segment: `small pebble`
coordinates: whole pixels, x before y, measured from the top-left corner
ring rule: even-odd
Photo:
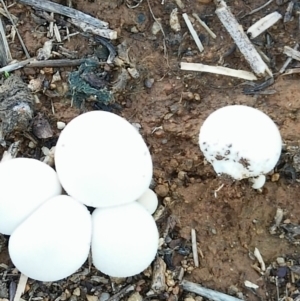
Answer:
[[[155,189],[156,194],[161,197],[164,197],[168,195],[169,191],[169,189],[167,185],[164,185],[160,184],[162,185],[157,185]]]
[[[74,289],[73,294],[73,295],[78,296],[80,296],[80,292],[81,294],[80,289],[79,287],[78,287]]]
[[[154,83],[154,79],[152,78],[147,78],[144,82],[145,87],[148,88],[152,88],[152,87]]]
[[[48,148],[44,146],[44,147],[41,148],[42,152],[45,156],[49,155],[50,151],[49,148]]]
[[[278,264],[278,265],[282,266],[286,265],[285,260],[283,257],[278,257],[276,260]]]
[[[61,130],[65,128],[66,124],[66,123],[59,121],[57,123],[57,129]]]
[[[184,171],[179,171],[178,174],[178,179],[183,180],[186,178],[186,172]]]
[[[33,149],[34,147],[35,149],[36,145],[33,141],[30,141],[28,145],[28,147]]]
[[[274,182],[278,181],[280,177],[280,174],[278,173],[274,173],[271,178],[271,181]]]
[[[172,279],[167,279],[167,281],[166,282],[169,287],[174,287],[175,285],[175,281]]]
[[[109,299],[110,298],[110,294],[105,292],[101,293],[101,294],[99,298],[99,301],[105,301]]]

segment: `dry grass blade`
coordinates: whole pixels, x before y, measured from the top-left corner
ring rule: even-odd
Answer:
[[[29,52],[27,50],[25,43],[24,43],[22,38],[16,26],[12,17],[11,16],[11,15],[8,10],[3,0],[1,0],[2,5],[6,13],[14,28],[14,30],[15,30],[20,42],[24,52],[28,60],[30,57]]]
[[[216,34],[213,32],[212,31],[206,24],[206,23],[201,20],[199,16],[195,13],[191,14],[195,17],[200,24],[210,35],[214,40],[216,38]]]
[[[24,292],[28,278],[28,277],[23,274],[21,274],[17,288],[16,293],[14,297],[13,301],[18,301],[20,300],[22,295]]]
[[[187,14],[185,13],[182,15],[189,30],[200,52],[201,52],[205,49],[204,48],[194,28]]]
[[[257,77],[252,73],[247,71],[231,69],[226,67],[216,66],[210,66],[202,64],[181,62],[181,70],[196,71],[201,72],[205,72],[224,75],[234,77],[240,78],[248,80],[257,80]]]
[[[0,62],[2,66],[6,66],[12,59],[9,46],[7,40],[5,33],[5,32],[1,18],[0,19],[0,33],[1,37],[0,42]]]
[[[196,236],[196,232],[195,229],[191,229],[191,236],[192,244],[192,248],[194,263],[195,267],[199,267],[199,262],[197,246]]]

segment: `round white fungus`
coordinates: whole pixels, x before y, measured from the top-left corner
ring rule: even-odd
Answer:
[[[224,174],[228,175],[237,180],[245,178],[252,178],[253,188],[258,189],[264,185],[265,179],[264,175],[271,171],[275,166],[280,156],[282,147],[282,142],[279,130],[273,121],[264,113],[254,108],[241,105],[234,105],[221,108],[212,113],[204,122],[200,130],[199,139],[200,148],[208,162],[212,164],[214,169],[219,175]]]
[[[135,201],[149,187],[152,176],[152,160],[148,149],[142,137],[131,124],[121,117],[108,112],[98,111],[93,111],[81,115],[72,120],[64,129],[60,135],[57,143],[55,155],[55,163],[57,172],[60,180],[63,187],[69,195],[89,206],[96,207],[100,207],[113,206]]]
[[[143,194],[137,201],[140,204],[151,214],[153,214],[157,208],[158,204],[158,199],[156,194],[153,190],[149,189],[147,189]]]
[[[0,194],[0,233],[10,235],[19,224],[23,221],[35,210],[43,203],[50,198],[62,193],[62,189],[55,171],[47,165],[35,159],[23,158],[16,158],[4,162],[0,164],[0,181],[1,185]]]
[[[69,196],[62,195],[50,199],[43,204],[18,227],[12,234],[9,241],[9,253],[12,261],[18,270],[30,278],[41,281],[57,281],[70,275],[80,268],[87,258],[89,254],[92,230],[91,215],[85,206]]]
[[[141,272],[149,266],[155,257],[157,251],[159,238],[157,228],[153,217],[137,202],[131,203],[115,207],[103,208],[99,208],[94,211],[92,215],[93,230],[92,239],[92,256],[95,267],[104,273],[112,277],[127,277],[135,275]]]

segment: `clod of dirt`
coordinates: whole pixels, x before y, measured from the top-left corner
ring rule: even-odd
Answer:
[[[29,127],[33,114],[34,100],[27,86],[19,76],[12,75],[6,79],[0,88],[0,118],[2,122],[0,128],[0,143],[2,146],[6,146],[5,137],[13,131],[27,131]]]

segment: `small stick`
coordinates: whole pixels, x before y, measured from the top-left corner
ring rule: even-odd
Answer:
[[[6,13],[16,32],[22,47],[25,54],[28,60],[30,57],[30,56],[25,45],[21,36],[16,26],[12,17],[11,16],[11,15],[7,9],[7,8],[3,0],[1,0],[2,5]]]
[[[237,298],[220,292],[209,289],[206,288],[198,284],[185,280],[183,280],[180,284],[183,290],[185,290],[199,295],[214,301],[242,301],[242,299]]]
[[[255,247],[254,254],[254,255],[257,259],[260,265],[262,273],[263,271],[264,273],[266,269],[264,261],[261,255],[259,250],[256,248]]]
[[[296,50],[295,50],[288,46],[284,46],[284,51],[282,52],[293,59],[300,61],[300,52]]]
[[[186,13],[185,13],[182,15],[189,30],[200,52],[201,52],[205,49],[204,48],[194,28]]]
[[[181,62],[181,70],[195,71],[212,73],[224,75],[229,76],[236,77],[248,80],[257,80],[257,77],[252,73],[247,71],[231,69],[226,67],[216,66],[210,66],[198,63],[191,63]]]
[[[15,296],[13,300],[14,301],[20,301],[21,297],[24,292],[28,278],[28,277],[23,274],[21,274],[17,288]]]
[[[4,67],[0,68],[0,73],[7,72],[11,72],[18,69],[22,68],[27,65],[33,60],[35,59],[31,58],[29,59],[27,59],[23,61],[11,64]]]
[[[262,76],[266,74],[266,73],[273,77],[272,73],[266,64],[258,53],[241,26],[231,12],[226,4],[223,0],[215,0],[217,7],[215,12],[222,23],[230,35],[233,39],[243,55],[248,62],[252,69],[257,75]]]
[[[76,66],[80,65],[86,61],[86,59],[72,59],[74,60],[68,59],[47,60],[45,61],[38,61],[33,58],[19,62],[0,68],[0,73],[6,72],[10,72],[24,67],[36,68],[53,67],[69,67]],[[103,65],[107,63],[105,62],[98,62],[99,65]]]
[[[210,35],[214,40],[216,37],[215,33],[208,27],[206,23],[201,20],[199,16],[195,13],[191,14],[195,17],[200,24]]]
[[[290,63],[292,60],[292,58],[290,57],[288,57],[282,67],[279,72],[280,74],[284,72],[285,71],[287,67]],[[299,46],[298,42],[294,47],[293,49],[296,50],[298,50]]]
[[[42,1],[38,0],[17,0],[17,2],[34,7],[37,9],[44,10],[44,11],[56,13],[62,15],[87,23],[96,27],[103,28],[108,28],[109,24],[106,22],[100,20],[82,12],[72,8],[55,3],[51,1],[45,0]]]
[[[192,248],[194,263],[195,267],[199,267],[199,261],[197,249],[196,233],[195,229],[191,229],[191,234]]]
[[[92,33],[103,37],[109,39],[113,40],[117,39],[117,31],[109,29],[110,28],[100,28],[79,20],[72,18],[71,21],[71,23],[78,27],[79,27],[85,32],[92,32]]]

